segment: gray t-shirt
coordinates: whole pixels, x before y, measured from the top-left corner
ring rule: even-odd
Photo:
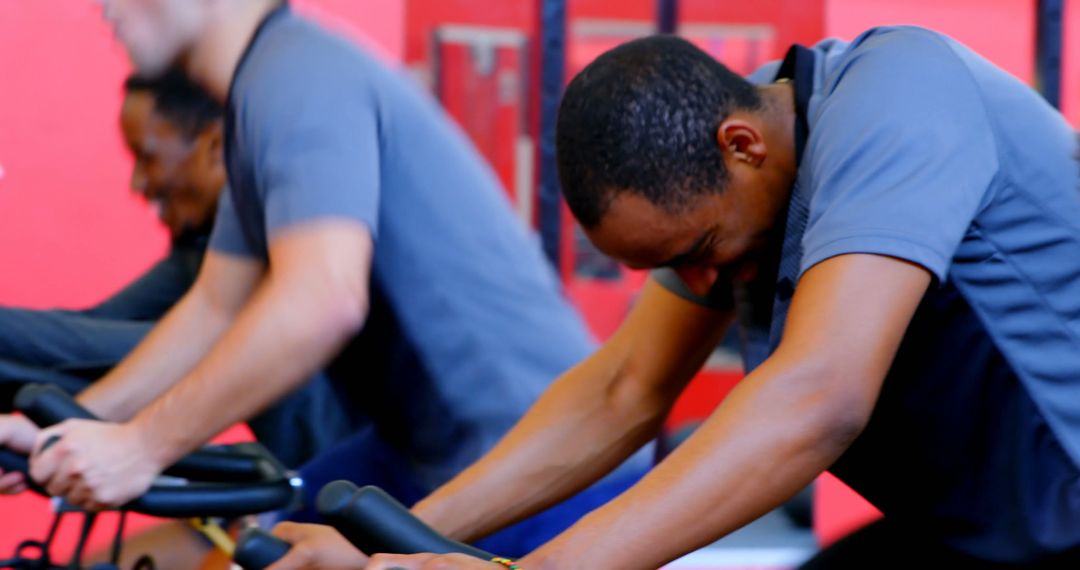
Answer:
[[[494,174],[432,99],[398,74],[349,43],[284,8],[272,15],[260,29],[238,69],[228,100],[226,154],[231,192],[223,196],[211,248],[227,254],[267,259],[267,242],[294,225],[314,220],[336,218],[361,222],[374,239],[370,314],[364,329],[329,369],[359,415],[372,419],[382,437],[404,454],[421,484],[431,488],[461,470],[496,442],[554,378],[587,355],[594,344],[579,317],[567,302],[534,237],[518,221]]]
[[[830,40],[788,57],[796,65],[795,96],[805,95],[804,118],[808,131],[772,281],[757,284],[756,296],[737,286],[734,297],[698,300],[717,309],[735,305],[747,344],[747,367],[753,369],[776,349],[799,278],[807,269],[834,256],[855,253],[886,255],[919,264],[936,277],[907,331],[867,429],[831,470],[897,521],[938,536],[957,549],[1002,562],[1026,562],[1045,554],[1080,548],[1080,318],[1080,183],[1075,132],[1037,93],[955,41],[931,31],[911,27],[873,28],[850,43]],[[689,298],[671,271],[661,271],[656,279]],[[752,79],[771,81],[778,67],[770,65]]]

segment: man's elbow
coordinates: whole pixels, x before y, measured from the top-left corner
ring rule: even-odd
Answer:
[[[343,292],[338,294],[332,295],[325,299],[319,312],[318,327],[323,336],[331,338],[336,342],[342,342],[354,336],[362,329],[368,315],[368,303],[366,297],[349,292]]]
[[[293,289],[284,298],[289,300],[290,307],[293,313],[293,326],[291,332],[299,342],[315,343],[319,346],[334,346],[342,344],[354,336],[362,329],[368,314],[369,304],[366,293],[353,290],[348,287],[328,287],[324,285],[320,287],[306,287],[299,290]]]
[[[806,391],[798,395],[796,405],[799,409],[795,416],[804,418],[806,424],[802,432],[814,445],[836,450],[846,450],[863,432],[871,419],[879,390],[871,388],[881,383],[869,380],[866,374],[860,374],[847,369],[838,369],[828,366],[815,367],[809,375],[800,374],[795,384]]]
[[[848,409],[843,410],[837,409],[829,412],[829,417],[823,418],[817,423],[816,436],[820,444],[832,449],[845,450],[863,433],[869,421],[869,415]]]
[[[862,434],[869,422],[873,411],[873,404],[857,391],[849,388],[835,387],[826,390],[818,403],[814,404],[814,409],[810,414],[812,427],[808,432],[818,445],[835,450],[845,450]]]

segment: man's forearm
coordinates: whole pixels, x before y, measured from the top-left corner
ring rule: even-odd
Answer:
[[[609,359],[591,358],[569,372],[548,390],[498,445],[480,461],[416,506],[414,512],[439,530],[459,540],[471,541],[531,515],[580,491],[616,467],[657,434],[669,405],[659,400],[643,401],[618,389],[618,370]]]
[[[366,307],[306,290],[303,282],[280,282],[270,278],[256,293],[251,302],[240,314],[232,326],[199,364],[171,389],[138,414],[131,422],[160,445],[161,461],[165,464],[171,463],[234,423],[248,419],[295,388],[332,357],[362,324]]]
[[[678,395],[707,359],[731,321],[732,315],[697,307],[650,280],[622,326],[604,346],[553,384],[513,429],[489,454],[414,508],[415,513],[441,531],[461,540],[475,540],[570,496],[603,476],[655,435]]]
[[[631,490],[590,515],[545,546],[522,560],[522,566],[531,570],[574,568],[617,569],[655,569],[686,553],[706,545],[767,513],[804,487],[838,458],[859,430],[860,420],[848,421],[835,405],[821,406],[820,401],[829,398],[805,392],[812,382],[800,382],[796,376],[771,376],[766,366],[734,391],[726,402],[694,435]]]
[[[83,392],[78,399],[83,405],[103,419],[114,421],[126,421],[180,380],[205,355],[216,340],[228,327],[232,316],[213,308],[198,288],[194,288],[159,322],[135,349],[108,374]]]

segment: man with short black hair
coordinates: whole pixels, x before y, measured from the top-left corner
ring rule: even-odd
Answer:
[[[773,509],[827,469],[879,506],[886,518],[820,554],[806,568],[942,567],[1075,567],[1080,561],[1080,209],[1073,129],[1036,92],[953,40],[932,31],[909,27],[874,28],[849,43],[830,39],[811,48],[798,46],[745,82],[687,41],[659,36],[627,43],[599,57],[570,83],[560,111],[557,140],[561,182],[570,207],[598,249],[635,268],[657,268],[623,326],[600,350],[553,385],[492,453],[413,508],[416,514],[455,539],[472,540],[585,486],[652,436],[721,333],[734,321],[742,332],[748,376],[700,428],[637,485],[515,564],[522,569],[653,569],[724,536]],[[377,556],[369,562],[326,528],[289,525],[277,531],[302,547],[272,570],[333,566],[370,569],[497,569],[499,565],[462,556]]]

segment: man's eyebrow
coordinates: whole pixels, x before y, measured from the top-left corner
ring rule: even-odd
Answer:
[[[699,251],[706,241],[714,228],[711,228],[705,232],[688,248],[684,251],[674,256],[659,266],[664,267],[675,267],[693,257]]]

